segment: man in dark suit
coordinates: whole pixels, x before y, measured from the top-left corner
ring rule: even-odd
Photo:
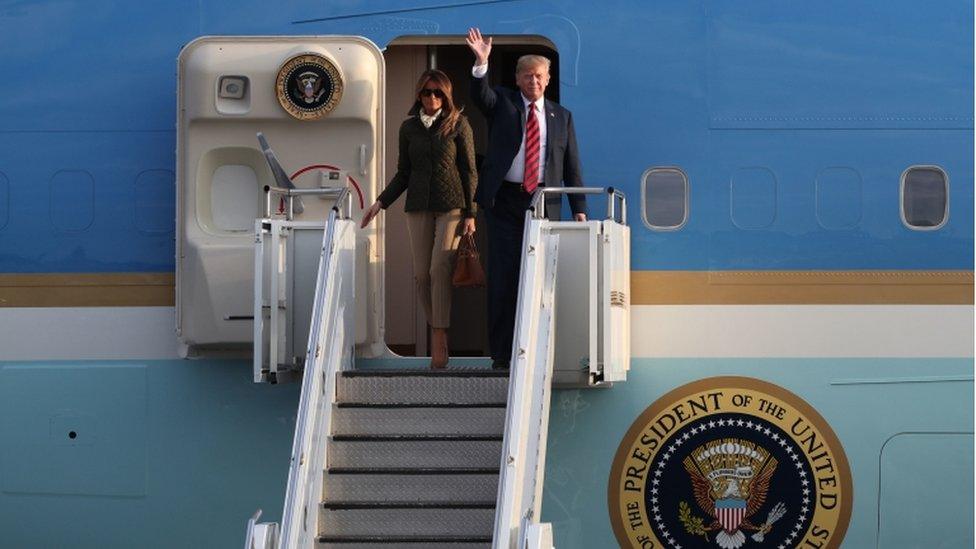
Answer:
[[[471,88],[474,101],[487,118],[489,129],[487,153],[482,167],[475,199],[483,210],[488,224],[489,253],[488,260],[488,326],[493,368],[507,368],[510,363],[517,300],[522,240],[526,211],[530,204],[531,194],[538,186],[582,186],[577,145],[571,112],[556,103],[543,98],[549,80],[549,60],[543,56],[529,55],[519,58],[516,70],[517,90],[490,87],[485,78],[492,39],[484,39],[477,28],[471,28],[466,41],[476,57]],[[570,195],[570,205],[576,220],[585,222],[585,201],[583,195]]]

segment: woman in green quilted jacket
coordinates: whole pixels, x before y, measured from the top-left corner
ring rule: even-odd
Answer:
[[[477,182],[473,136],[469,122],[453,102],[451,80],[440,70],[427,70],[421,76],[416,87],[416,102],[400,128],[397,172],[387,187],[365,213],[361,226],[366,227],[379,211],[388,207],[406,190],[405,210],[410,238],[417,291],[432,331],[431,367],[437,369],[446,367],[448,360],[447,330],[450,326],[452,258],[458,243],[457,234],[474,234],[476,206],[473,200]]]

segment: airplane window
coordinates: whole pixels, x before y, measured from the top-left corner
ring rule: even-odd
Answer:
[[[815,211],[818,223],[826,230],[847,230],[855,228],[861,221],[863,209],[863,182],[861,174],[855,169],[850,167],[828,167],[821,170],[817,175],[815,180],[816,194]]]
[[[755,167],[742,167],[735,170],[732,175],[729,188],[730,198],[730,216],[733,223],[738,229],[751,230],[764,229],[770,227],[776,219],[777,209],[777,180],[774,172],[765,167],[757,166]]]
[[[903,172],[901,184],[901,213],[903,221],[909,228],[920,230],[934,230],[943,226],[947,220],[948,214],[948,177],[942,169],[936,166],[914,166]]]
[[[211,186],[211,212],[214,226],[220,230],[238,232],[253,231],[255,214],[260,212],[258,176],[251,166],[245,165],[226,164],[218,167],[213,174]]]
[[[175,209],[175,175],[173,171],[166,169],[151,169],[140,172],[135,181],[135,204],[134,208],[136,229],[142,233],[151,234],[168,233],[173,232],[173,213]]]
[[[55,230],[59,232],[82,232],[88,230],[94,222],[95,204],[95,184],[92,174],[87,170],[61,170],[54,174],[50,181],[51,196],[50,203],[50,219]]]
[[[682,227],[688,219],[689,187],[688,178],[681,169],[670,167],[648,169],[643,176],[642,193],[643,197],[642,210],[645,224],[655,230],[676,230]]]

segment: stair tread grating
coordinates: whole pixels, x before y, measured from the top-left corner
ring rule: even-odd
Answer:
[[[468,435],[464,434],[456,435],[400,435],[344,434],[342,435],[333,435],[332,440],[338,442],[405,442],[409,441],[418,442],[453,441],[459,442],[468,441],[503,441],[503,435]]]
[[[316,545],[316,549],[381,549],[385,548],[406,549],[491,549],[491,541],[468,541],[467,539],[460,541],[453,540],[417,542],[392,541],[378,540],[369,542],[342,539],[334,541],[319,541]]]
[[[505,408],[501,407],[483,408],[452,408],[420,407],[398,408],[346,407],[337,406],[333,409],[332,436],[364,435],[389,436],[436,436],[459,435],[482,436],[501,436],[504,430]]]
[[[398,370],[350,370],[339,372],[341,376],[346,378],[363,377],[383,378],[400,377],[421,377],[444,378],[452,377],[473,378],[496,377],[509,377],[509,372],[505,370],[477,369],[448,369],[444,370],[416,369],[402,369]]]
[[[389,409],[418,408],[443,409],[460,408],[466,409],[470,408],[474,409],[479,408],[504,408],[508,405],[504,402],[498,402],[493,401],[489,402],[457,403],[413,403],[409,402],[401,403],[384,403],[362,402],[336,402],[337,408],[351,408]]]
[[[329,463],[336,466],[325,467],[319,513],[318,549],[389,547],[416,549],[425,546],[462,549],[486,549],[491,546],[504,424],[509,379],[508,372],[485,370],[340,371],[338,379]],[[368,460],[366,453],[377,454]],[[429,467],[440,463],[446,467]]]
[[[325,543],[347,542],[368,543],[489,543],[492,541],[491,536],[481,536],[477,535],[471,536],[415,536],[393,535],[386,536],[378,535],[348,535],[344,536],[319,536],[319,541]]]
[[[333,468],[371,468],[396,469],[419,468],[442,469],[498,467],[501,462],[502,439],[492,437],[480,437],[460,439],[451,438],[393,439],[383,437],[378,440],[362,439],[332,441],[328,448],[328,467]]]
[[[394,475],[388,474],[324,474],[321,499],[333,502],[362,501],[365,497],[387,501],[447,501],[494,500],[497,495],[499,476],[497,471],[489,474]]]
[[[493,474],[497,475],[500,471],[500,467],[477,468],[478,467],[466,468],[455,467],[451,468],[361,468],[337,467],[331,467],[326,469],[327,474],[336,475],[373,474],[384,475],[472,475]]]
[[[496,505],[495,500],[487,501],[385,501],[340,501],[336,502],[326,501],[322,502],[323,508],[332,509],[476,509],[493,509]]]
[[[466,378],[442,376],[406,376],[388,377],[366,376],[340,376],[337,380],[336,397],[337,403],[408,404],[464,404],[493,402],[501,404],[508,401],[509,378],[491,377]]]
[[[399,508],[395,509],[375,508],[366,509],[320,509],[318,513],[318,535],[352,536],[491,536],[495,514],[495,508]]]

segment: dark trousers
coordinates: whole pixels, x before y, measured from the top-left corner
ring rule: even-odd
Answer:
[[[496,195],[494,206],[484,211],[488,227],[488,264],[487,281],[489,345],[492,360],[509,361],[511,357],[518,293],[522,245],[526,211],[530,205],[531,197],[517,184],[504,182]],[[556,196],[547,209],[547,218],[559,220],[560,200]]]

